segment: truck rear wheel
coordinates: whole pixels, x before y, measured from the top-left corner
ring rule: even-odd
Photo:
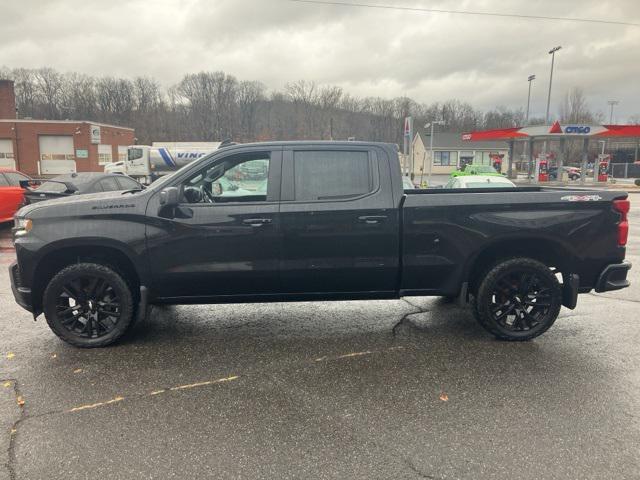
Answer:
[[[43,298],[43,308],[47,322],[55,334],[66,342],[77,347],[86,348],[102,347],[111,344],[120,338],[132,324],[134,309],[132,293],[124,279],[112,269],[103,265],[92,263],[80,263],[66,267],[53,277],[45,290]]]
[[[473,301],[474,314],[480,325],[499,339],[514,341],[525,341],[536,337],[547,331],[552,326],[559,314],[562,301],[562,289],[556,277],[548,267],[539,261],[527,258],[513,258],[497,264],[488,271],[479,286]]]

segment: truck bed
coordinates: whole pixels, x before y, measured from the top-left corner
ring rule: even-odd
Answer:
[[[607,264],[621,262],[624,258],[625,249],[617,246],[617,223],[620,215],[612,209],[612,200],[628,196],[621,192],[529,186],[499,189],[451,189],[407,190],[402,203],[403,241],[403,290],[411,292],[418,287],[453,295],[457,293],[463,278],[468,277],[467,264],[482,255],[490,258],[512,253],[525,255],[535,251],[555,258],[561,272],[566,264],[580,277],[580,286],[585,292],[594,287],[598,275]],[[424,271],[434,272],[425,285]]]

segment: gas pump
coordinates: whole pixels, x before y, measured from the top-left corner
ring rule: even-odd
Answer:
[[[541,154],[536,159],[535,172],[535,176],[538,182],[545,182],[549,181],[548,162],[546,156]]]
[[[607,182],[608,178],[608,171],[610,159],[610,155],[606,154],[601,154],[598,156],[597,177],[597,182]]]

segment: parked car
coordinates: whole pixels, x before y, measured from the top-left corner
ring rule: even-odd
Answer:
[[[135,180],[122,174],[114,174],[90,172],[64,174],[42,182],[35,188],[27,188],[24,193],[25,205],[72,195],[138,189],[144,188]]]
[[[22,181],[30,181],[31,179],[24,174],[15,170],[7,169],[0,169],[0,223],[12,221],[15,213],[23,204],[24,200],[24,190],[19,183]]]
[[[238,171],[242,177],[251,180],[261,180],[267,177],[268,171],[268,162],[261,160],[257,160],[259,161],[246,162],[239,167]]]
[[[581,175],[581,171],[578,167],[563,166],[563,171],[567,172],[567,177],[571,180],[578,180]],[[549,168],[548,173],[551,180],[558,180],[558,167],[554,166]]]
[[[516,186],[513,182],[502,176],[495,176],[491,175],[487,176],[481,175],[474,175],[470,176],[464,176],[451,178],[444,188],[454,189],[467,188],[515,188]]]
[[[573,310],[579,293],[610,291],[627,287],[630,264],[624,262],[628,228],[629,195],[620,191],[577,190],[535,186],[504,189],[404,189],[396,146],[379,142],[264,142],[230,146],[193,162],[142,191],[75,196],[23,207],[16,215],[14,233],[17,261],[9,267],[14,299],[37,318],[43,312],[50,327],[62,340],[79,347],[98,347],[116,342],[146,311],[149,304],[375,299],[422,295],[457,297],[460,303],[469,301],[480,325],[500,339],[527,341],[550,329],[563,305]],[[258,159],[269,162],[266,190],[226,198],[220,179],[242,163]],[[189,188],[203,192],[192,199],[184,197]]]
[[[451,177],[465,176],[476,175],[480,175],[503,176],[503,174],[497,171],[493,166],[489,165],[485,165],[467,164],[464,168],[455,171],[451,173]]]

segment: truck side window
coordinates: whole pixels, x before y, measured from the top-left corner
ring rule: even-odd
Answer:
[[[373,184],[368,152],[364,151],[295,151],[294,156],[294,172],[295,200],[302,201],[333,200],[353,198],[361,196],[371,192]]]
[[[269,153],[258,153],[254,154],[245,154],[228,158],[207,167],[185,182],[183,190],[183,201],[190,204],[201,203],[257,202],[266,201],[267,195],[270,157]]]

